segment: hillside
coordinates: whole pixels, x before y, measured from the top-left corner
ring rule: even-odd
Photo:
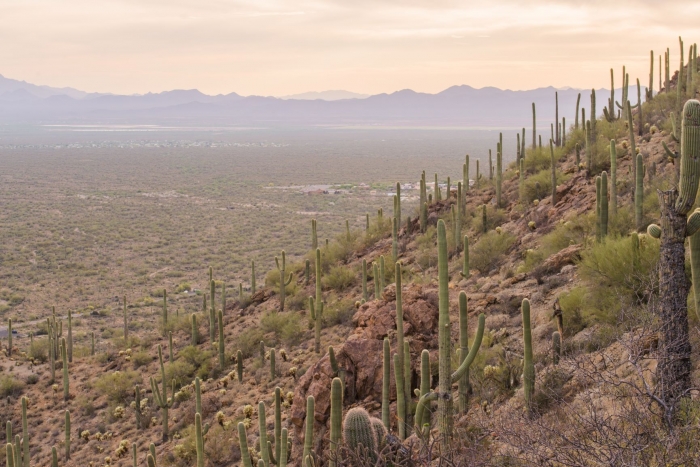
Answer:
[[[422,217],[418,209],[402,209],[395,236],[389,211],[370,216],[366,229],[351,229],[296,262],[279,255],[280,270],[258,271],[258,288],[239,292],[231,280],[210,270],[211,290],[189,291],[167,289],[161,298],[122,305],[118,296],[113,312],[54,317],[43,316],[35,325],[31,345],[27,336],[14,338],[14,348],[2,356],[0,418],[12,422],[12,436],[22,432],[22,399],[26,402],[27,438],[12,454],[28,453],[34,465],[49,465],[55,446],[58,466],[145,465],[150,454],[159,465],[249,466],[268,459],[266,439],[278,465],[283,426],[290,439],[289,466],[301,466],[306,447],[319,465],[479,465],[601,466],[606,465],[691,465],[700,454],[698,432],[700,408],[695,392],[681,401],[669,419],[656,383],[657,355],[664,341],[660,321],[659,240],[643,232],[661,216],[657,192],[677,186],[679,161],[664,150],[681,151],[670,116],[696,91],[697,60],[691,60],[693,73],[686,89],[672,76],[667,88],[632,111],[629,120],[595,120],[588,135],[568,122],[566,136],[556,147],[532,147],[532,131],[526,131],[527,148],[517,162],[503,167],[495,160],[492,179],[482,166],[480,179],[473,164],[468,166],[473,184],[461,197],[453,179],[451,189],[424,187],[431,198]],[[370,435],[365,443],[379,443],[381,453],[353,451],[349,442],[330,455],[332,387],[342,385],[342,414],[361,406],[374,417],[388,416],[389,436]],[[452,352],[480,342],[467,376],[447,392],[440,392],[440,310],[449,313]],[[415,391],[435,393],[430,427],[422,435],[414,432]],[[446,443],[438,408],[455,398],[454,433]],[[48,333],[72,351],[72,363],[58,352],[53,380]],[[384,367],[386,338],[391,351],[409,357],[395,379],[394,366]],[[693,294],[689,295],[690,343],[695,350],[700,344]],[[699,362],[692,356],[691,387],[700,384]],[[309,297],[322,298],[323,304],[311,317]],[[448,378],[461,362],[455,354],[447,363]],[[531,348],[524,340],[524,308],[531,334]],[[314,396],[315,412],[307,415],[308,396]],[[462,246],[462,234],[468,238],[468,266]],[[399,296],[404,325],[397,331]],[[406,388],[405,400],[397,401],[397,386]],[[397,416],[407,402],[405,426]],[[207,264],[201,264],[202,283],[207,283]],[[267,416],[262,424],[257,405],[261,402]],[[288,281],[280,307],[280,281]],[[397,291],[395,270],[400,272],[402,287]],[[462,291],[466,297],[467,311],[460,309]],[[434,179],[426,162],[427,186]],[[476,333],[482,313],[486,326]],[[362,281],[363,264],[367,266],[367,283]],[[198,445],[196,429],[206,432]],[[603,184],[615,172],[616,183]],[[201,379],[199,402],[195,378]]]

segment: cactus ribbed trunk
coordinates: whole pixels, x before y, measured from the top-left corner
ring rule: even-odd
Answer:
[[[537,149],[536,142],[536,107],[534,101],[532,104],[532,147],[533,151]]]
[[[531,329],[530,320],[530,305],[528,300],[524,299],[522,303],[523,340],[524,348],[523,373],[523,383],[526,409],[531,413],[532,407],[532,398],[534,393],[535,373],[533,358]]]
[[[453,403],[451,391],[452,382],[451,377],[451,327],[449,315],[448,262],[446,234],[444,221],[439,220],[437,227],[438,259],[439,293],[439,362],[438,427],[445,443],[451,443],[453,427]]]
[[[391,367],[390,342],[388,338],[385,338],[383,342],[383,368],[382,391],[382,404],[381,408],[382,416],[382,422],[388,431],[390,428],[390,389]]]
[[[551,167],[551,188],[552,206],[555,206],[557,201],[556,198],[557,187],[556,170],[556,161],[554,153],[553,145],[553,141],[551,139],[550,142]]]
[[[662,229],[659,262],[659,307],[661,340],[657,372],[661,398],[667,403],[676,404],[681,397],[688,396],[687,392],[690,387],[691,363],[691,348],[688,331],[687,300],[689,285],[685,273],[685,249],[686,215],[679,213],[675,208],[679,192],[673,190],[659,193]],[[668,417],[672,418],[674,413],[669,413]]]
[[[468,320],[467,297],[465,292],[461,290],[459,297],[459,336],[460,340],[459,345],[459,365],[466,359],[469,351],[468,344]],[[469,398],[469,370],[465,374],[458,382],[458,407],[459,413],[465,414],[468,410]]]
[[[644,195],[643,184],[644,173],[645,173],[643,162],[643,158],[641,154],[636,155],[635,186],[634,197],[635,219],[635,223],[637,230],[641,230],[643,226],[643,199]]]
[[[610,143],[610,169],[611,181],[610,192],[610,206],[613,218],[617,215],[617,190],[616,186],[617,178],[617,163],[616,142],[613,138]]]

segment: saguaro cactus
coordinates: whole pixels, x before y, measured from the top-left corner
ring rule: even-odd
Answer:
[[[242,352],[239,348],[237,351],[236,361],[237,365],[237,375],[239,383],[243,381],[243,357]]]
[[[469,254],[469,243],[468,236],[464,234],[463,239],[463,266],[462,270],[460,274],[462,278],[467,279],[470,277]]]
[[[523,339],[524,346],[523,375],[523,381],[525,400],[525,405],[528,412],[532,412],[532,398],[534,394],[535,378],[535,373],[532,348],[532,342],[530,320],[530,304],[528,299],[524,299],[522,303]]]
[[[383,342],[383,368],[382,391],[382,406],[381,404],[382,422],[387,429],[390,429],[390,385],[391,371],[390,342],[388,338],[385,338]]]
[[[280,312],[284,312],[284,304],[285,300],[286,288],[291,282],[293,277],[293,273],[290,273],[287,279],[285,271],[286,269],[286,254],[284,250],[282,250],[281,255],[281,263],[278,257],[275,257],[275,263],[280,275]]]
[[[219,366],[220,370],[223,370],[225,366],[225,346],[224,337],[223,316],[223,312],[219,309],[218,316],[218,323],[219,339],[218,346]]]
[[[68,310],[67,320],[68,319],[67,349],[68,363],[72,363],[73,348],[72,325],[72,315],[71,310]]]
[[[616,142],[613,138],[610,143],[610,174],[611,178],[610,201],[610,206],[612,213],[613,218],[617,215],[617,161]]]
[[[553,207],[556,203],[557,180],[556,175],[556,161],[554,153],[553,145],[553,141],[551,139],[550,142],[551,166],[551,186],[552,205]]]
[[[315,407],[315,400],[313,396],[308,396],[307,401],[305,423],[305,432],[302,459],[307,459],[307,457],[311,455],[313,446],[313,431]]]
[[[163,336],[167,336],[168,325],[168,321],[167,298],[167,290],[163,289],[162,320],[163,332]]]
[[[375,459],[377,454],[377,443],[376,434],[368,413],[364,408],[356,407],[349,410],[345,417],[343,425],[343,437],[345,442],[349,449],[356,451],[362,446],[371,458]]]
[[[65,459],[68,460],[70,459],[70,444],[71,440],[70,435],[71,430],[70,413],[67,409],[65,412],[65,424],[64,428],[65,436]]]
[[[645,168],[643,162],[643,158],[641,154],[636,155],[635,187],[634,198],[635,218],[635,222],[637,230],[641,230],[643,226],[643,204],[644,192],[643,181],[645,174]]]
[[[659,197],[661,216],[661,225],[652,225],[647,229],[650,234],[661,238],[659,265],[659,308],[661,341],[657,371],[660,398],[667,404],[666,419],[673,420],[679,399],[686,397],[690,388],[691,360],[691,347],[689,337],[687,309],[687,297],[689,285],[685,275],[685,237],[691,235],[691,269],[694,278],[698,277],[697,254],[693,260],[693,244],[697,235],[693,230],[697,225],[695,212],[688,220],[688,215],[696,199],[700,177],[700,101],[693,99],[686,101],[683,111],[680,160],[680,174],[678,188],[659,192]],[[696,303],[698,298],[698,288],[694,285]]]
[[[532,104],[532,147],[533,151],[537,149],[536,142],[536,109],[534,101]]]
[[[329,465],[333,467],[336,465],[336,453],[341,439],[342,423],[343,401],[343,386],[340,378],[335,377],[332,381],[331,386],[331,395],[330,436],[330,460]]]
[[[151,387],[153,395],[153,398],[157,405],[161,408],[162,414],[162,421],[163,431],[162,436],[163,442],[167,442],[169,436],[168,421],[168,412],[174,403],[173,399],[168,397],[167,392],[167,385],[162,354],[162,346],[158,345],[158,354],[161,372],[162,386],[162,393],[153,377],[150,378]],[[172,392],[174,395],[174,379],[172,382]]]
[[[453,406],[451,394],[451,385],[462,378],[475,358],[481,343],[484,329],[485,319],[483,313],[479,318],[479,325],[472,348],[457,370],[453,373],[451,369],[451,344],[450,340],[451,328],[449,313],[448,266],[447,245],[444,221],[439,220],[437,232],[438,254],[439,295],[439,366],[438,407],[438,425],[440,433],[447,442],[451,442],[453,427]],[[417,409],[416,418],[419,418]]]
[[[467,296],[465,292],[461,291],[459,295],[459,334],[460,338],[459,347],[459,364],[461,364],[468,355],[468,321]],[[458,409],[459,413],[466,413],[468,409],[470,387],[469,386],[469,370],[467,370],[464,375],[458,382]]]
[[[123,303],[123,319],[124,323],[123,326],[123,330],[125,345],[129,346],[128,341],[128,322],[127,307],[126,296],[124,296]]]
[[[27,411],[27,407],[28,401],[27,397],[23,396],[21,400],[22,426],[22,465],[25,467],[30,467],[30,460],[29,437],[28,432]],[[17,456],[18,464],[20,459]]]
[[[320,353],[321,344],[320,343],[322,320],[324,303],[323,302],[321,282],[322,269],[321,268],[321,258],[320,249],[316,249],[316,296],[315,300],[311,297],[309,297],[311,319],[315,324],[315,349],[316,353]]]
[[[12,353],[13,340],[12,329],[12,319],[8,317],[8,357],[11,357]]]
[[[239,421],[238,426],[238,432],[239,442],[241,454],[241,467],[252,467],[252,463],[250,453],[247,442],[247,435],[244,423]]]
[[[66,343],[65,338],[61,338],[61,354],[63,366],[62,370],[63,376],[63,383],[64,401],[68,401],[70,396],[69,395],[69,381],[67,351]]]
[[[195,417],[195,433],[196,455],[196,467],[204,467],[204,447],[202,427],[201,414],[196,412]]]
[[[369,301],[369,296],[367,284],[367,263],[366,259],[363,259],[362,264],[362,286],[363,298],[365,301]]]
[[[397,421],[399,437],[402,440],[406,438],[406,426],[407,422],[406,417],[407,410],[406,409],[406,397],[404,383],[403,365],[401,363],[399,359],[404,356],[401,350],[399,353],[393,355],[394,371],[397,395]]]
[[[312,229],[311,238],[312,238],[311,243],[312,250],[316,250],[318,247],[317,227],[317,223],[316,219],[312,219],[311,222],[311,231]]]

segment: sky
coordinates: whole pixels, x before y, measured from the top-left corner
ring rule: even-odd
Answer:
[[[653,1],[649,0],[470,0],[0,0],[0,75],[57,87],[69,86],[86,91],[127,94],[196,88],[205,93],[280,96],[310,91],[342,89],[370,95],[404,89],[435,93],[454,85],[489,86],[519,90],[548,86],[589,88],[609,87],[609,71],[612,66],[618,75],[625,64],[632,80],[648,83],[650,50],[655,50],[655,83],[658,79],[658,55],[670,47],[673,70],[678,69],[679,54],[678,35],[683,36],[687,48],[693,41],[700,42],[700,2],[696,0]]]

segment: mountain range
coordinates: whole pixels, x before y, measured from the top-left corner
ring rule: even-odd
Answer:
[[[235,93],[214,95],[207,95],[197,90],[176,90],[138,95],[124,95],[88,93],[71,88],[54,88],[6,78],[0,75],[0,122],[4,124],[126,124],[212,125],[313,126],[400,126],[512,128],[532,125],[532,103],[536,104],[538,126],[541,132],[555,119],[555,91],[559,98],[559,116],[573,122],[577,97],[581,93],[581,108],[590,108],[590,90],[547,87],[523,91],[504,90],[493,87],[476,88],[466,85],[453,86],[435,94],[416,92],[409,89],[369,96],[343,91],[314,92],[282,97],[244,96]],[[597,112],[601,113],[610,91],[600,88],[597,93]],[[636,96],[636,87],[630,87],[629,96]],[[616,97],[622,94],[616,89]]]

